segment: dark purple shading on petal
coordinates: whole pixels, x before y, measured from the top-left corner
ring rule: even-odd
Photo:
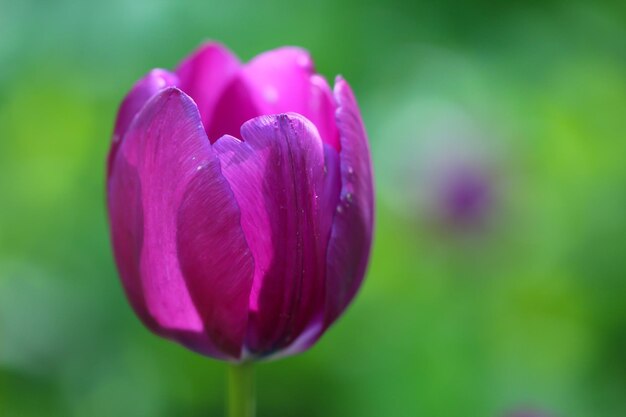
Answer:
[[[215,109],[224,92],[240,69],[240,61],[234,54],[221,44],[213,42],[206,42],[180,64],[176,71],[180,81],[179,88],[191,97],[196,103],[200,112],[203,124],[212,143],[221,136],[212,136],[212,125],[223,123],[223,115],[215,115]],[[236,105],[229,109],[233,112],[239,112]]]
[[[330,238],[331,229],[335,218],[335,214],[340,195],[342,182],[341,176],[340,159],[339,153],[330,144],[324,144],[325,166],[324,165],[325,178],[325,182],[323,194],[320,198],[320,221],[322,225],[322,229],[328,231],[328,238]]]
[[[219,170],[219,166],[204,132],[196,106],[189,97],[176,88],[167,88],[156,95],[146,104],[131,124],[117,152],[108,185],[108,199],[114,250],[127,294],[138,314],[152,330],[166,337],[174,339],[199,352],[219,358],[236,357],[236,352],[222,350],[230,344],[216,345],[211,337],[218,335],[218,341],[231,340],[242,337],[222,329],[220,324],[202,322],[210,315],[200,301],[216,302],[211,311],[222,310],[230,314],[232,298],[219,296],[213,292],[203,293],[209,290],[196,276],[183,277],[178,255],[181,238],[178,233],[178,209],[195,212],[194,203],[188,198],[190,188],[197,188],[203,201],[219,202],[229,215],[221,222],[226,241],[214,245],[243,253],[248,251],[240,226],[232,214],[237,206],[232,194]],[[197,235],[186,233],[183,240],[192,239],[205,243],[210,232],[197,228]],[[250,261],[239,263],[240,271],[229,271],[233,274],[245,275],[245,267],[251,268]],[[198,175],[211,176],[212,182],[208,185],[198,185]],[[186,268],[195,260],[193,254],[182,253]],[[247,284],[243,278],[237,282],[243,287],[251,285],[250,277]],[[244,310],[239,319],[245,323],[248,312]],[[198,166],[207,172],[199,175]]]
[[[373,228],[373,208],[374,202],[372,170],[369,147],[365,130],[355,98],[350,87],[342,78],[338,77],[335,86],[335,95],[338,105],[336,118],[341,140],[340,164],[341,176],[341,191],[329,242],[327,256],[327,303],[326,326],[330,325],[345,309],[356,293],[364,277],[371,247]]]
[[[176,76],[168,71],[161,69],[154,69],[136,83],[127,95],[120,106],[117,117],[108,159],[107,173],[110,174],[111,169],[111,165],[115,157],[115,154],[124,135],[136,115],[151,97],[164,88],[176,85],[179,79]]]
[[[241,210],[242,226],[255,260],[255,276],[250,299],[250,311],[246,348],[254,357],[268,355],[290,344],[317,318],[323,314],[325,294],[325,255],[330,223],[319,210],[325,206],[324,198],[329,194],[324,172],[324,148],[316,128],[305,118],[296,114],[283,114],[275,116],[262,116],[245,123],[241,130],[243,141],[226,135],[215,143],[214,148],[221,162],[223,173],[230,183]]]
[[[324,170],[325,174],[323,192],[318,199],[320,204],[319,217],[320,230],[324,231],[326,237],[325,241],[328,241],[333,220],[339,197],[341,186],[339,159],[338,153],[333,147],[328,144],[324,144],[325,164]],[[319,309],[319,313],[314,318],[299,335],[297,339],[284,349],[271,356],[271,360],[299,353],[304,351],[311,347],[322,335],[325,329],[326,297]]]
[[[240,76],[233,78],[222,94],[215,106],[214,112],[212,118],[212,123],[206,126],[207,134],[211,141],[213,143],[224,135],[229,135],[238,137],[242,124],[249,120],[262,114],[253,100],[251,93],[247,84]]]
[[[178,215],[178,245],[181,267],[196,306],[205,324],[205,328],[211,339],[222,351],[237,359],[241,356],[246,330],[248,311],[248,303],[254,275],[254,262],[241,227],[239,210],[229,186],[221,173],[218,158],[212,158],[207,165],[197,165],[198,172],[188,185]]]

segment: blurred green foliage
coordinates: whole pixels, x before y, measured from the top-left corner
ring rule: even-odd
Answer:
[[[0,1],[0,416],[202,416],[223,414],[224,364],[195,355],[148,333],[131,312],[118,282],[109,244],[104,199],[104,165],[117,105],[135,80],[154,67],[171,68],[204,39],[222,40],[245,60],[262,51],[285,44],[301,45],[312,52],[319,71],[330,79],[340,72],[350,81],[359,98],[371,140],[378,181],[377,233],[369,277],[351,309],[314,349],[300,356],[257,366],[260,416],[383,416],[496,417],[525,406],[559,417],[622,417],[626,412],[626,9],[623,2],[533,1],[520,3],[481,1],[474,3],[385,1],[250,2],[78,1]],[[445,229],[417,204],[393,197],[397,185],[394,154],[418,163],[423,145],[438,141],[423,124],[437,108],[441,126],[454,130],[456,119],[445,115],[460,113],[477,128],[480,145],[490,150],[496,179],[489,227],[471,231]],[[421,178],[408,177],[402,182],[428,188]]]

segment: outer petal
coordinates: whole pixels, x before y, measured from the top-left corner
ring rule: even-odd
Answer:
[[[321,221],[320,208],[325,204],[321,200],[327,195],[324,168],[324,150],[316,128],[302,116],[293,113],[274,116],[263,116],[247,122],[241,129],[244,142],[226,135],[215,143],[214,148],[221,161],[224,174],[230,183],[241,210],[242,226],[255,260],[255,276],[250,299],[250,313],[246,348],[254,356],[268,355],[289,345],[313,322],[323,314],[325,295],[325,256],[330,223]]]
[[[152,330],[166,337],[172,338],[200,352],[221,358],[238,356],[238,350],[231,347],[242,340],[241,327],[246,325],[247,311],[236,310],[241,303],[241,293],[245,293],[244,302],[251,285],[252,261],[240,226],[236,203],[224,178],[202,127],[197,109],[192,100],[178,89],[169,88],[160,92],[147,103],[132,123],[117,153],[108,186],[108,199],[114,250],[124,285],[131,303],[139,315]],[[202,223],[189,232],[186,219],[181,222],[180,216],[193,215],[213,203],[226,213],[214,222],[220,225],[208,229]],[[209,245],[240,254],[237,263],[225,267],[226,260],[221,251],[219,256],[207,252],[203,260],[185,251],[188,241],[195,241],[204,248]],[[225,291],[220,287],[212,288],[200,280],[215,282],[218,273],[228,275],[237,291]],[[193,273],[197,266],[194,262],[215,267],[202,277]],[[209,321],[226,314],[233,316],[228,323]],[[184,269],[193,272],[183,278],[178,254],[180,250]]]
[[[205,330],[218,348],[233,358],[240,359],[246,332],[249,299],[254,273],[254,262],[241,227],[240,212],[229,186],[220,172],[218,159],[213,159],[197,167],[198,172],[188,185],[178,214],[178,247],[180,264],[193,300],[205,324]]]
[[[142,108],[149,99],[161,90],[167,87],[177,85],[178,79],[176,76],[168,71],[160,69],[154,69],[136,83],[127,95],[120,106],[117,117],[108,162],[108,172],[110,173],[112,160],[113,162],[117,149],[125,133],[128,129],[135,116]]]
[[[371,246],[373,229],[373,208],[374,202],[372,168],[367,137],[356,101],[351,89],[345,80],[338,77],[335,87],[335,96],[338,103],[336,117],[341,139],[340,165],[341,173],[341,192],[332,229],[327,253],[328,307],[326,318],[326,326],[330,325],[348,305],[356,293],[365,274]]]
[[[336,150],[328,144],[324,144],[325,164],[325,173],[323,194],[319,196],[318,200],[320,204],[319,217],[320,230],[324,230],[325,236],[330,237],[329,233],[331,228],[340,193],[341,184],[339,160],[339,156]],[[323,305],[323,311],[311,321],[294,342],[284,349],[272,355],[270,359],[275,359],[291,355],[305,351],[313,345],[322,335],[326,328],[325,321],[326,304]],[[325,291],[329,291],[327,286]]]
[[[178,66],[176,73],[180,79],[180,89],[193,98],[198,106],[206,131],[210,133],[212,124],[219,121],[214,119],[214,112],[216,104],[229,84],[240,68],[240,63],[238,58],[222,45],[214,42],[206,42]],[[214,141],[220,136],[214,137],[208,137]]]

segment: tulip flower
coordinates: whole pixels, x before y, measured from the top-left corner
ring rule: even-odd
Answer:
[[[388,133],[393,145],[387,147],[380,159],[384,196],[391,208],[411,222],[435,232],[441,232],[454,238],[485,235],[493,229],[504,209],[503,185],[510,173],[504,165],[505,155],[501,149],[504,141],[494,141],[488,127],[480,124],[462,109],[444,101],[411,98],[393,110],[387,122],[379,129]]]
[[[296,354],[311,347],[348,306],[362,282],[369,257],[373,224],[373,185],[369,146],[357,104],[348,82],[338,76],[333,90],[315,70],[308,52],[291,46],[266,52],[243,64],[221,44],[207,43],[182,62],[175,71],[152,70],[133,87],[120,106],[108,160],[108,208],[114,255],[125,292],[136,314],[151,331],[206,356],[237,363]],[[237,384],[248,377],[239,370],[230,381]]]

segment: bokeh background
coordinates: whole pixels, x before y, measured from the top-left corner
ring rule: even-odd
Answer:
[[[377,231],[369,275],[355,303],[314,349],[300,356],[258,366],[259,416],[374,416],[501,417],[526,409],[557,417],[623,417],[626,407],[626,2],[564,1],[495,2],[326,0],[309,2],[164,2],[156,1],[0,0],[0,417],[49,416],[218,416],[224,414],[224,364],[198,356],[148,333],[131,312],[118,281],[110,249],[104,199],[104,165],[117,105],[135,80],[154,67],[171,68],[205,39],[221,40],[246,60],[264,50],[291,43],[311,50],[320,73],[331,79],[340,72],[350,81],[358,97],[370,135],[377,180]]]

